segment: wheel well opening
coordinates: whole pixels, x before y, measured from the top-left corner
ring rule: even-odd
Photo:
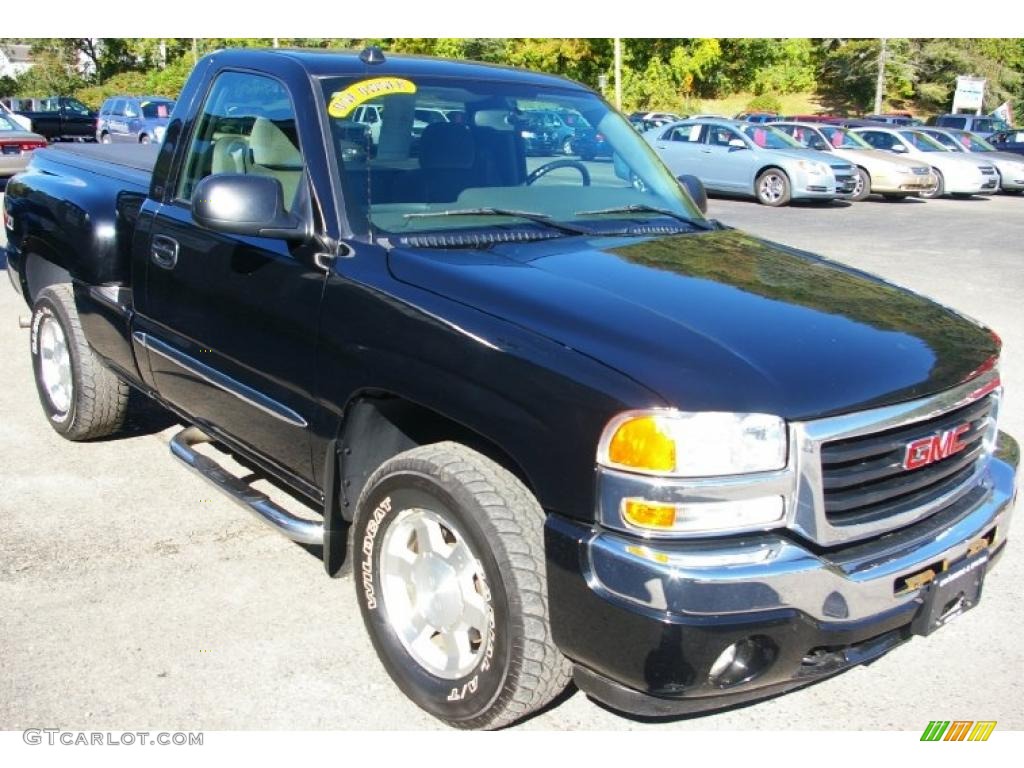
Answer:
[[[338,443],[341,512],[344,519],[351,521],[360,495],[370,475],[383,463],[397,454],[421,445],[445,441],[463,444],[489,458],[516,476],[532,492],[536,492],[519,464],[495,442],[462,424],[419,404],[394,396],[361,397],[348,408]]]
[[[28,253],[25,259],[25,280],[27,284],[28,294],[27,298],[30,305],[34,303],[40,291],[52,285],[71,282],[71,276],[66,270],[43,257],[35,253]]]

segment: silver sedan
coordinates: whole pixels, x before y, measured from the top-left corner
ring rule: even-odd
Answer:
[[[1015,153],[1000,151],[990,143],[978,135],[966,130],[946,128],[923,127],[918,129],[933,138],[951,151],[967,153],[975,159],[985,161],[996,167],[999,177],[999,187],[1002,192],[1019,195],[1024,189],[1024,157]]]
[[[47,146],[48,142],[43,136],[23,130],[22,127],[7,117],[0,116],[0,178],[9,177],[23,170],[27,165],[33,151]]]
[[[643,135],[674,174],[691,174],[699,178],[707,189],[715,192],[755,197],[760,203],[770,206],[782,206],[795,199],[831,200],[851,197],[858,180],[853,164],[805,148],[789,136],[769,126],[728,120],[708,120],[684,121],[650,130]]]

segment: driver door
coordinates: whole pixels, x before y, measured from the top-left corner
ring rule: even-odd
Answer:
[[[743,138],[735,131],[727,126],[711,125],[708,129],[705,140],[707,155],[706,165],[710,186],[724,191],[749,193],[753,188],[753,175],[756,168],[756,157]],[[737,140],[742,142],[745,148],[730,147],[730,142]]]
[[[161,396],[219,437],[224,435],[285,474],[312,479],[310,430],[316,405],[313,394],[316,341],[325,273],[314,265],[311,244],[295,245],[279,239],[233,235],[204,229],[192,219],[191,194],[199,180],[213,174],[255,174],[277,178],[283,188],[285,207],[308,206],[309,192],[303,152],[299,144],[293,103],[285,84],[273,78],[249,72],[224,71],[217,76],[192,129],[174,195],[157,210],[147,242],[145,289],[137,301],[137,339],[147,349],[154,382]]]

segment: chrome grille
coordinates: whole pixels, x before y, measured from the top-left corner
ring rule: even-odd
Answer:
[[[822,547],[844,546],[912,525],[954,504],[985,478],[995,441],[1001,387],[997,371],[988,371],[951,389],[913,401],[792,424],[792,459],[796,473],[796,487],[789,501],[788,527]],[[903,470],[904,451],[910,442],[938,433],[965,423],[971,426],[959,439],[967,444],[963,450],[915,470]]]
[[[821,448],[822,484],[826,520],[835,525],[854,524],[880,520],[924,505],[956,489],[973,475],[977,462],[984,456],[984,445],[993,412],[994,396],[990,396],[935,418],[875,434],[824,443]],[[908,444],[919,439],[937,436],[962,424],[970,426],[959,438],[964,448],[953,454],[916,469],[905,469],[903,465]]]

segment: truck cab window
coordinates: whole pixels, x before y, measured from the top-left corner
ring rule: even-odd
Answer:
[[[218,76],[200,113],[185,160],[177,191],[177,200],[189,202],[196,184],[209,175],[223,173],[271,176],[281,182],[285,207],[291,211],[304,175],[304,164],[299,145],[294,108],[284,85],[273,78],[247,73],[227,72]]]

